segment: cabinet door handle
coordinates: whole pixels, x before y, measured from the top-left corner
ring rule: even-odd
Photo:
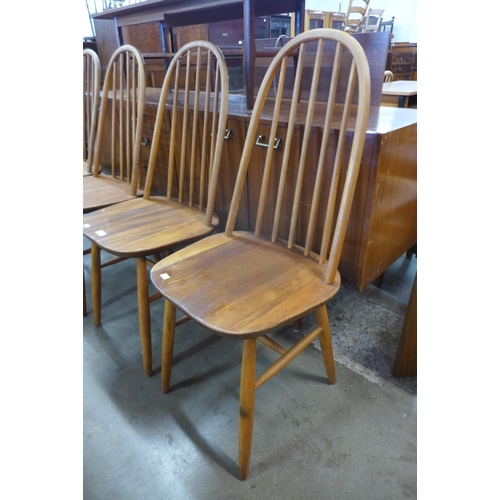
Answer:
[[[255,144],[259,146],[265,147],[269,147],[269,144],[268,144],[262,141],[266,140],[264,135],[259,135]],[[281,139],[279,138],[275,138],[274,146],[274,149],[277,149],[279,146],[281,142]]]
[[[141,143],[142,146],[146,146],[148,144],[149,140],[148,138],[144,138]]]
[[[226,129],[224,137],[224,139],[229,139],[229,137],[230,137],[232,133],[231,129]]]

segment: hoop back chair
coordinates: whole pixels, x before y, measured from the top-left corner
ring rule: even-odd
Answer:
[[[97,327],[101,322],[101,269],[108,263],[101,263],[101,248],[120,259],[136,258],[137,273],[138,315],[144,370],[149,377],[152,373],[150,302],[162,298],[161,294],[149,295],[147,266],[153,267],[161,252],[170,253],[179,247],[209,235],[220,222],[214,208],[227,121],[229,85],[226,62],[219,48],[207,41],[193,41],[180,48],[173,58],[166,73],[160,93],[143,196],[84,215],[84,235],[91,240],[92,296],[94,322]],[[153,180],[163,183],[165,196],[154,195]],[[157,158],[166,153],[167,165]]]
[[[141,53],[133,46],[123,45],[115,51],[109,62],[103,84],[101,106],[95,143],[95,148],[92,160],[92,175],[83,178],[83,209],[84,213],[106,206],[134,198],[138,195],[139,173],[139,164],[141,152],[141,137],[143,124],[146,86],[144,63]],[[109,166],[110,174],[99,173],[100,164]],[[109,146],[108,150],[109,157],[104,158],[104,142]]]
[[[385,10],[386,9],[375,9],[369,8],[367,12],[363,22],[361,31],[365,33],[374,32],[378,31],[382,20],[382,16]]]
[[[393,72],[389,70],[385,70],[384,73],[384,77],[383,82],[386,83],[392,82],[394,80],[394,76]]]
[[[94,149],[94,144],[97,125],[98,110],[100,99],[101,73],[101,66],[99,58],[96,52],[90,49],[84,49],[83,52],[83,175],[91,175],[92,160]]]
[[[344,31],[351,33],[357,33],[360,31],[360,27],[366,14],[370,0],[350,0],[348,6],[346,14],[346,19],[344,27]]]
[[[239,459],[240,477],[245,480],[249,471],[253,423],[255,390],[277,373],[319,336],[328,382],[335,383],[334,360],[326,304],[340,289],[339,261],[363,150],[370,103],[370,79],[367,59],[359,43],[351,36],[339,30],[317,29],[302,33],[287,43],[274,58],[262,82],[250,121],[236,180],[225,232],[212,235],[181,250],[157,263],[151,271],[152,282],[166,299],[165,305],[162,356],[162,390],[167,393],[170,387],[175,327],[189,319],[193,319],[216,334],[243,342],[240,392]],[[314,311],[318,326],[287,351],[266,334]],[[235,231],[235,223],[241,198],[251,177],[258,177],[260,186],[254,226],[251,231]],[[286,137],[280,144],[282,161],[276,161],[277,149],[269,146],[263,154],[254,155],[261,120],[270,121],[268,145],[275,144],[279,125],[285,124]],[[315,100],[326,46],[335,48],[334,64],[325,66],[331,84],[327,103]],[[256,340],[280,354],[280,358],[256,379]],[[305,92],[302,75],[308,45],[315,49],[315,71]],[[299,50],[291,99],[283,99],[286,74],[294,71],[286,61]],[[335,100],[342,76],[348,79],[348,88],[342,103]],[[341,75],[341,55],[351,56],[348,75]],[[298,221],[308,219],[305,234],[298,234]],[[326,130],[319,141],[312,137],[319,126]],[[299,161],[294,164],[295,150],[297,144]],[[177,308],[186,315],[175,319]],[[315,253],[313,244],[317,239],[320,250]],[[279,82],[274,93],[275,77]]]

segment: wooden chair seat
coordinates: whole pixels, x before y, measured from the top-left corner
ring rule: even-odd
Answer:
[[[242,339],[256,337],[275,329],[284,323],[289,323],[311,312],[329,300],[337,293],[340,286],[339,272],[331,285],[324,282],[324,269],[315,259],[306,257],[300,252],[291,252],[285,247],[260,238],[256,238],[252,233],[237,231],[230,236],[216,234],[189,246],[164,259],[154,266],[151,273],[152,281],[161,293],[189,316],[204,326],[223,335]]]
[[[97,244],[104,250],[119,256],[130,258],[162,252],[178,245],[210,234],[220,221],[214,213],[211,226],[205,224],[206,214],[198,208],[180,204],[176,201],[168,200],[164,197],[153,196],[148,199],[139,198],[92,212],[85,217],[84,235]]]
[[[111,205],[134,199],[143,193],[139,190],[134,194],[131,193],[130,184],[112,176],[101,174],[97,177],[92,175],[83,177],[83,212],[86,213]]]

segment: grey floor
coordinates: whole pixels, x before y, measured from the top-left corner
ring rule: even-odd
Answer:
[[[149,378],[143,374],[138,333],[134,262],[128,261],[109,267],[104,271],[102,327],[94,327],[90,299],[89,257],[84,257],[87,286],[88,314],[83,320],[83,408],[83,498],[87,500],[192,499],[382,499],[417,499],[417,397],[398,387],[381,387],[337,363],[337,383],[328,386],[320,353],[311,346],[286,368],[257,391],[254,432],[250,473],[246,482],[238,479],[238,409],[240,346],[238,342],[217,337],[190,322],[179,328],[175,348],[171,393],[161,393],[159,372],[163,300],[152,304],[154,375]],[[371,297],[403,308],[408,299],[416,267],[415,257],[410,261],[403,256],[387,271],[381,291],[371,285],[367,291]],[[258,348],[258,374],[274,359],[274,354],[263,346]],[[296,338],[292,328],[285,328],[274,337],[285,346]]]

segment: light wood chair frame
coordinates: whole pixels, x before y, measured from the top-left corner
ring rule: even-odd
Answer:
[[[300,34],[284,46],[270,65],[261,85],[250,121],[240,163],[229,214],[224,234],[215,234],[178,252],[156,264],[151,271],[152,281],[167,299],[165,305],[162,356],[162,390],[167,393],[170,389],[175,331],[176,327],[192,318],[207,328],[212,327],[198,313],[209,308],[207,287],[222,288],[214,275],[205,283],[199,274],[183,278],[182,267],[175,267],[185,259],[187,266],[194,266],[193,257],[199,258],[196,265],[202,274],[214,266],[215,250],[227,244],[244,270],[248,262],[234,250],[243,241],[254,248],[276,249],[276,258],[285,253],[293,256],[297,264],[314,261],[318,274],[329,289],[322,303],[307,306],[288,303],[288,297],[280,299],[286,308],[298,309],[287,318],[275,319],[276,324],[286,324],[309,313],[314,313],[318,325],[293,347],[287,351],[266,334],[271,330],[270,324],[260,323],[261,314],[255,309],[248,313],[250,325],[259,324],[260,329],[241,326],[243,313],[236,309],[226,328],[212,326],[215,334],[243,341],[240,393],[239,454],[240,477],[245,480],[249,471],[253,425],[255,390],[269,380],[309,345],[315,338],[319,337],[328,381],[335,383],[335,367],[326,304],[337,292],[340,286],[338,266],[362,155],[370,107],[370,86],[369,67],[364,51],[354,38],[340,30],[318,29]],[[288,134],[284,142],[284,152],[272,234],[269,239],[261,234],[264,208],[270,195],[267,192],[274,148],[269,147],[266,155],[261,192],[254,233],[235,231],[237,212],[244,189],[252,153],[267,95],[279,73],[278,89],[268,144],[274,144],[279,121],[286,120]],[[295,221],[299,215],[301,185],[307,168],[313,168],[307,155],[307,145],[314,125],[315,95],[319,79],[322,53],[325,41],[332,41],[338,44],[331,74],[330,98],[324,109],[324,130],[330,130],[335,110],[339,113],[337,146],[334,159],[328,157],[330,133],[322,134],[308,233],[305,246],[296,245]],[[302,134],[304,144],[301,154],[288,241],[278,238],[280,216],[283,205],[287,169],[299,103],[308,107]],[[304,63],[305,46],[309,41],[318,43],[310,96],[307,103],[300,103],[301,85],[299,76],[295,83],[288,116],[279,115],[287,65],[287,57],[299,50],[296,74],[300,76]],[[329,193],[320,254],[312,252],[313,235],[320,205],[320,194],[325,163],[333,161],[332,182],[323,189]],[[334,99],[339,77],[341,54],[340,46],[353,55],[345,106],[339,111]],[[256,379],[256,340],[280,354],[280,358]],[[180,290],[191,304],[199,298],[200,305],[194,314],[175,294]],[[180,283],[167,274],[171,266],[179,270]],[[358,77],[358,105],[352,105],[356,77]],[[339,178],[347,163],[343,190],[339,189]],[[345,152],[348,133],[352,135],[351,153]],[[212,302],[214,318],[219,314],[216,303],[225,297]],[[238,269],[230,268],[225,274],[238,274]],[[186,314],[180,317],[175,314],[177,308]],[[221,267],[229,265],[221,255]],[[262,296],[254,299],[262,305]],[[199,296],[191,299],[198,290]],[[299,307],[311,307],[307,311]]]
[[[150,308],[150,303],[162,298],[161,293],[149,294],[147,268],[157,263],[162,253],[170,254],[177,248],[210,234],[220,222],[214,209],[227,123],[229,87],[228,71],[223,54],[217,46],[207,41],[194,41],[186,44],[176,52],[166,73],[160,94],[143,194],[139,207],[133,200],[120,204],[118,215],[101,210],[84,217],[87,222],[95,217],[102,217],[108,222],[131,219],[135,217],[133,224],[137,224],[138,234],[129,236],[130,241],[140,242],[141,250],[126,250],[122,243],[119,251],[115,242],[104,244],[90,227],[83,232],[92,240],[91,254],[92,276],[92,298],[94,322],[97,327],[101,324],[101,270],[109,264],[101,261],[101,248],[116,256],[110,263],[131,258],[136,258],[139,327],[144,370],[148,377],[153,374]],[[162,236],[152,235],[146,239],[141,232],[141,222],[136,221],[144,216],[144,226],[151,224],[161,225],[178,207],[188,207],[191,213],[195,209],[203,218],[203,228],[197,230],[197,236],[182,231],[184,220],[178,220],[179,230],[175,233],[175,221],[164,224]],[[166,178],[166,196],[158,196],[153,193],[153,184],[164,119],[170,123],[169,139],[169,154]],[[202,87],[202,58],[206,58],[206,79]],[[151,219],[147,212],[152,206],[157,213]],[[166,109],[171,113],[169,119],[165,118]],[[210,88],[212,92],[202,92],[202,88]],[[123,227],[122,234],[126,233],[130,227]],[[174,178],[178,178],[178,186],[175,185]],[[190,87],[194,80],[194,89]]]
[[[346,14],[346,19],[344,27],[344,31],[351,33],[357,33],[360,31],[360,27],[367,12],[370,0],[349,0],[349,2]]]
[[[139,168],[146,88],[144,61],[141,52],[131,45],[123,45],[114,52],[108,64],[102,88],[102,94],[110,98],[101,99],[98,91],[94,93],[97,98],[94,103],[89,99],[91,86],[99,90],[101,82],[101,68],[89,69],[90,58],[95,65],[98,60],[96,53],[88,49],[84,51],[84,73],[86,92],[84,87],[84,114],[94,106],[95,130],[90,129],[87,135],[90,140],[88,165],[89,169],[88,175],[84,175],[83,184],[84,201],[83,206],[83,214],[112,204],[121,202],[138,196]],[[108,123],[106,113],[111,113],[111,128],[110,132],[111,144],[111,176],[101,172],[101,158],[104,141],[104,134]],[[85,276],[83,282],[83,315],[87,316]],[[107,266],[120,262],[122,258],[108,260]],[[82,255],[90,254],[91,248],[85,248]],[[93,196],[85,196],[93,193]]]
[[[92,172],[92,162],[94,150],[94,144],[97,127],[98,113],[100,101],[101,75],[101,65],[100,60],[96,52],[90,49],[84,49],[83,52],[83,175],[90,175]]]
[[[83,184],[84,194],[92,191],[101,193],[87,206],[82,207],[85,213],[138,196],[140,173],[141,146],[146,90],[146,81],[144,60],[139,50],[131,45],[122,45],[113,54],[108,64],[102,88],[102,95],[107,97],[101,99],[98,123],[92,165],[92,176],[99,181],[85,178]],[[104,144],[109,138],[110,173],[106,174],[100,171],[101,160]],[[107,190],[102,189],[106,182]]]

